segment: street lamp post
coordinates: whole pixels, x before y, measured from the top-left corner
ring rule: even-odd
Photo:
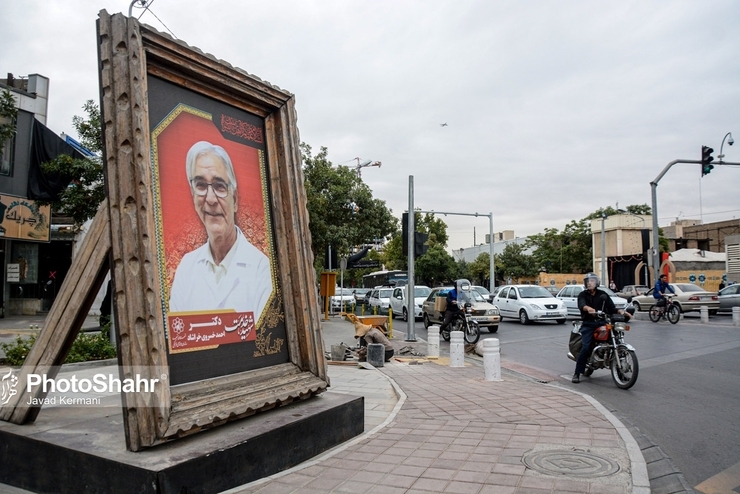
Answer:
[[[356,166],[355,165],[355,169],[358,175],[358,177],[361,177],[361,168],[368,167],[381,167],[382,163],[379,161],[366,160],[362,162],[360,162],[360,157],[355,157],[357,158],[353,158],[358,162]]]
[[[729,132],[724,136],[720,149],[720,154],[718,155],[719,163],[722,163],[724,158],[723,149],[724,143],[728,136],[729,136],[728,145],[732,146],[734,144],[734,140],[731,134],[731,132]]]

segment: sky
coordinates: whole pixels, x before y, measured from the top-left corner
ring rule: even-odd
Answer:
[[[652,203],[650,184],[672,160],[700,160],[702,144],[714,148],[715,161],[728,131],[740,140],[740,3],[735,0],[680,1],[656,0],[624,1],[562,0],[555,1],[327,0],[226,1],[154,0],[148,10],[133,8],[140,21],[295,94],[300,138],[317,152],[324,145],[333,164],[353,166],[360,160],[380,161],[383,166],[362,168],[362,178],[398,219],[409,204],[409,182],[412,175],[416,210],[494,214],[494,231],[512,230],[520,237],[562,228],[600,208]],[[128,13],[130,2],[115,0],[5,0],[0,8],[0,74],[41,74],[50,78],[48,128],[75,136],[71,117],[83,114],[84,101],[98,98],[97,52],[95,24],[99,11]],[[717,166],[703,179],[699,164],[676,164],[662,177],[657,188],[658,219],[662,227],[677,219],[702,219],[705,223],[740,218],[740,166]],[[489,230],[488,217],[441,216],[448,226],[450,250],[482,243]],[[725,139],[725,161],[740,163],[740,143],[730,147]]]

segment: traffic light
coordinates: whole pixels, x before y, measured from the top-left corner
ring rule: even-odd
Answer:
[[[408,213],[402,213],[402,254],[404,257],[408,256]]]
[[[701,150],[702,155],[701,159],[702,165],[702,177],[710,173],[714,166],[711,164],[714,158],[712,157],[713,149],[706,146],[702,146],[702,152]]]
[[[417,258],[425,254],[428,249],[428,245],[426,245],[429,235],[425,233],[418,232],[414,232],[414,254]]]

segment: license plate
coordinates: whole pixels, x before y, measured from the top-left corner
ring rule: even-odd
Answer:
[[[561,315],[559,313],[555,312],[546,312],[546,316],[549,317]]]
[[[704,296],[706,297],[701,297],[701,300],[708,300],[706,301],[712,300],[712,297],[710,296]]]

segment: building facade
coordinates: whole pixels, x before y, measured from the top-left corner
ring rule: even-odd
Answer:
[[[35,314],[49,309],[71,264],[74,235],[70,224],[54,224],[50,207],[38,203],[39,195],[48,186],[48,179],[40,172],[40,163],[62,154],[74,155],[73,149],[45,126],[48,106],[49,79],[39,74],[18,78],[9,73],[6,79],[0,79],[0,92],[9,91],[16,102],[15,135],[3,144],[2,159],[0,166],[0,247],[0,290],[2,294],[2,310],[0,314]]]

